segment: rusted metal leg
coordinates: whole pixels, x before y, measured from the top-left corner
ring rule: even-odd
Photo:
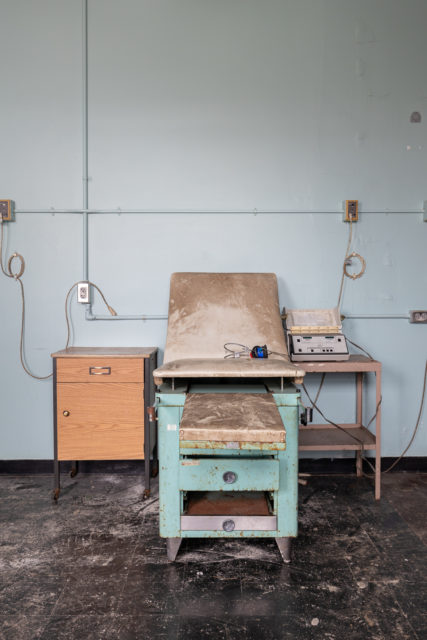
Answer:
[[[362,457],[361,450],[357,450],[356,453],[356,471],[357,477],[362,477],[363,474],[362,469]]]
[[[360,427],[362,424],[363,400],[363,372],[357,372],[356,375],[356,422]]]
[[[287,564],[291,562],[291,537],[283,537],[281,538],[275,538],[278,547],[283,560]]]
[[[150,451],[150,425],[148,422],[148,426],[145,430],[144,453],[144,461],[145,483],[145,489],[143,495],[143,499],[146,500],[150,495],[150,474],[151,470]]]
[[[55,458],[54,461],[54,487],[53,498],[56,502],[58,500],[60,492],[60,465],[59,460]]]
[[[70,472],[70,476],[71,478],[75,477],[78,473],[78,461],[74,461],[72,464],[72,467]]]
[[[167,555],[168,559],[170,562],[174,562],[176,558],[178,552],[182,541],[182,538],[167,538]]]
[[[152,386],[150,380],[151,380],[150,359],[146,358],[144,361],[144,403],[145,407],[144,424],[144,460],[145,482],[145,489],[143,495],[144,500],[150,496],[151,457],[151,433],[153,418],[153,411],[155,416],[154,408],[150,404],[152,401],[151,392]]]
[[[358,426],[362,426],[363,414],[363,372],[357,372],[356,375],[356,422]],[[356,450],[356,473],[357,477],[362,477],[362,454],[361,450]]]
[[[151,477],[157,477],[159,469],[158,460],[159,459],[155,458],[151,461]]]
[[[375,475],[375,499],[379,500],[381,496],[381,397],[381,369],[376,370],[376,404],[377,408],[376,425],[376,445],[375,454],[376,458]]]

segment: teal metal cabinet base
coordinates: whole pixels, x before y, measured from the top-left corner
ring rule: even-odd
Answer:
[[[174,562],[183,538],[231,538],[264,537],[275,538],[283,561],[290,562],[291,537],[297,537],[298,443],[298,417],[299,393],[292,384],[272,393],[264,384],[260,385],[260,393],[269,394],[283,428],[276,442],[254,442],[250,429],[244,432],[245,425],[235,424],[237,442],[212,440],[187,441],[182,438],[180,428],[187,398],[191,395],[191,385],[175,390],[165,384],[156,395],[159,449],[160,535],[167,539],[167,559]],[[211,404],[215,399],[211,388],[207,384],[203,391]],[[196,392],[201,394],[200,383]],[[242,391],[242,404],[246,396]],[[227,408],[222,405],[223,416]],[[214,392],[219,393],[217,384]]]

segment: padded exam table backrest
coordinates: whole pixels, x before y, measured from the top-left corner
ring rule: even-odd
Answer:
[[[171,277],[168,329],[163,366],[153,372],[156,380],[171,377],[301,377],[305,373],[289,361],[279,308],[277,278],[273,273],[194,273],[173,273]],[[266,344],[269,350],[283,355],[272,355],[267,359],[232,358],[224,359],[224,344],[230,342],[240,343],[251,347]]]

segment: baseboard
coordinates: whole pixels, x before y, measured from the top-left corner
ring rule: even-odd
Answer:
[[[312,459],[299,459],[299,471],[318,475],[355,474],[355,460],[348,458],[336,458],[332,459],[328,458]],[[391,472],[427,472],[427,457],[405,457],[398,462]],[[386,469],[397,460],[397,457],[383,457],[381,460],[381,468]],[[372,469],[364,462],[364,469],[368,472],[372,473]],[[372,465],[375,466],[375,458],[367,458]]]
[[[355,474],[355,459],[343,458],[324,458],[316,459],[304,458],[299,460],[299,472],[310,473],[317,475]],[[134,461],[79,461],[79,471],[83,473],[117,473],[133,475],[144,473],[144,461]],[[53,460],[0,460],[0,474],[6,475],[47,474],[53,473]],[[427,457],[403,457],[391,472],[427,472]],[[382,460],[382,469],[388,468],[398,458],[385,456]],[[71,462],[61,462],[61,472],[68,472],[71,468]],[[375,458],[369,458],[370,462],[375,465]]]
[[[144,461],[139,461],[135,460],[127,461],[120,460],[106,461],[79,461],[79,473],[105,473],[138,474],[143,474],[144,470]],[[29,474],[40,475],[53,474],[53,460],[0,460],[0,474],[19,475]],[[70,472],[72,465],[71,461],[60,462],[60,468],[61,472]]]

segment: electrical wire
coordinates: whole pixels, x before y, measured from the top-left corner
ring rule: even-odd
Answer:
[[[39,380],[45,380],[50,378],[53,374],[51,373],[44,376],[38,376],[30,371],[26,364],[24,345],[25,313],[25,296],[24,285],[22,281],[22,277],[25,271],[25,261],[22,255],[15,252],[11,256],[8,262],[7,271],[4,269],[2,252],[3,248],[3,222],[0,218],[0,226],[1,230],[0,235],[0,257],[1,269],[4,275],[13,279],[20,284],[21,298],[21,319],[20,342],[19,352],[21,365],[26,373],[33,378]],[[15,259],[20,260],[20,267],[17,272],[13,272],[12,266]]]
[[[33,378],[39,380],[45,380],[52,377],[53,373],[44,376],[40,376],[32,373],[26,364],[24,339],[25,327],[25,311],[26,307],[24,285],[22,279],[25,269],[25,261],[22,255],[16,252],[10,256],[6,270],[3,264],[3,242],[4,238],[3,231],[3,221],[0,216],[0,264],[1,270],[6,277],[12,278],[20,284],[21,298],[21,319],[20,342],[19,352],[21,365],[26,373]],[[68,348],[70,340],[70,333],[71,329],[69,320],[68,309],[68,302],[71,292],[78,282],[72,285],[67,294],[65,304],[65,312],[67,328],[67,337],[66,348]],[[108,309],[112,315],[117,315],[116,311],[110,306],[100,288],[94,283],[87,281],[88,284],[92,286],[97,290]],[[13,264],[14,260],[19,260],[20,265],[18,271],[13,272]]]
[[[82,281],[76,281],[70,288],[67,293],[65,301],[65,314],[67,329],[67,339],[65,348],[68,348],[70,342],[71,330],[70,322],[69,317],[68,304],[69,298],[73,289]],[[115,310],[109,305],[103,293],[99,287],[94,283],[90,281],[83,281],[96,289],[100,295],[104,303],[112,316],[116,316],[117,314]]]
[[[278,352],[273,351],[269,351],[268,354],[275,355],[282,357],[289,362],[290,361],[289,356],[290,355]]]
[[[326,375],[326,373],[324,372],[321,377],[320,385],[316,394],[315,401],[313,402],[317,403]],[[301,398],[300,397],[300,402],[301,406],[305,409],[307,409],[307,408],[303,403]]]
[[[317,403],[312,400],[309,394],[304,382],[303,381],[302,386],[313,408],[315,408],[322,417],[327,422],[341,431],[345,433],[358,443],[360,446],[362,459],[369,465],[371,469],[375,472],[375,469],[368,459],[363,455],[365,450],[364,447],[364,442],[359,438],[343,427],[335,422],[327,418],[320,408],[318,407]],[[378,411],[381,401],[381,399],[377,407],[376,415]]]
[[[348,435],[353,439],[363,446],[363,441],[356,436],[352,434],[346,429],[340,425],[327,418],[319,407],[315,401],[313,401],[306,387],[304,381],[302,384],[303,389],[309,400],[312,407],[316,409],[321,416],[330,424],[337,428]]]
[[[349,225],[349,235],[344,260],[344,264],[343,268],[338,299],[337,308],[340,309],[344,283],[345,275],[345,263],[348,257],[350,250],[352,241],[353,231],[352,225],[352,221],[350,218]]]
[[[364,446],[362,441],[351,433],[351,432],[340,425],[328,419],[319,408],[317,404],[326,376],[325,371],[322,375],[320,384],[314,400],[313,402],[309,395],[304,383],[302,385],[305,392],[313,408],[317,410],[324,419],[332,425],[346,433],[361,444],[361,448],[362,458],[371,468],[375,473],[375,469],[367,458],[363,456]],[[382,395],[376,407],[375,412],[369,421],[366,427],[368,429],[378,414],[379,409],[382,403]],[[364,352],[372,359],[373,359],[368,352]],[[363,350],[363,349],[354,343],[353,344],[359,348]],[[427,369],[427,362],[426,367]]]
[[[233,357],[234,358],[238,358],[242,356],[246,356],[250,357],[250,348],[244,345],[239,343],[230,342],[224,344],[224,348],[228,353],[224,357],[225,359]],[[236,346],[242,348],[238,351],[230,348],[230,346]]]
[[[326,373],[324,372],[323,372],[321,378],[321,379],[318,390],[316,394],[314,402],[317,403],[319,397],[324,383],[326,377]]]
[[[358,253],[353,251],[347,258],[344,262],[343,271],[344,269],[344,275],[349,278],[354,280],[362,277],[365,272],[366,268],[366,261],[363,256]],[[350,258],[356,258],[360,261],[361,265],[359,272],[355,273],[349,273],[346,268],[351,264],[348,259]]]
[[[394,462],[386,469],[380,472],[383,474],[390,472],[400,461],[408,451],[412,444],[418,431],[424,406],[427,383],[427,362],[426,360],[424,375],[421,400],[418,415],[414,429],[408,444],[404,450]],[[349,431],[340,425],[328,419],[318,407],[317,403],[326,374],[323,373],[320,385],[314,401],[311,398],[303,382],[302,386],[311,404],[327,422],[345,432],[355,440],[361,444],[362,460],[367,463],[375,474],[375,469],[369,460],[369,459],[363,456],[363,442]],[[380,407],[382,403],[382,395],[376,407],[375,412],[365,427],[368,429],[377,416]],[[372,477],[371,474],[364,473],[365,476]],[[372,359],[372,356],[366,352],[368,356]]]
[[[344,259],[343,263],[341,280],[337,305],[338,310],[340,309],[342,300],[345,276],[354,280],[362,277],[365,272],[366,268],[366,260],[358,253],[354,252],[350,253],[351,246],[353,238],[353,223],[351,218],[349,221],[349,235]],[[347,270],[348,262],[350,258],[356,258],[360,261],[361,265],[360,271],[354,274],[350,274]]]
[[[374,359],[372,355],[362,347],[356,343],[352,341],[345,335],[345,339],[352,345],[364,353],[370,360],[374,361]]]
[[[5,269],[3,265],[2,251],[3,243],[3,220],[1,216],[0,217],[0,261],[1,269],[3,273],[6,277],[14,277],[8,273]]]
[[[424,377],[422,391],[421,400],[418,414],[415,426],[412,434],[408,444],[404,450],[396,460],[386,469],[381,472],[383,474],[390,472],[400,461],[404,456],[411,446],[413,442],[418,431],[423,411],[426,391],[427,383],[427,361],[426,361],[424,373]],[[370,474],[364,474],[369,477],[370,477]]]
[[[228,353],[224,357],[224,359],[230,358],[249,357],[250,359],[251,355],[252,349],[245,345],[238,343],[233,342],[229,342],[224,344],[224,348]],[[282,357],[289,362],[289,358],[288,354],[267,350],[267,355],[276,355]],[[241,348],[238,352],[229,346],[236,346]]]

